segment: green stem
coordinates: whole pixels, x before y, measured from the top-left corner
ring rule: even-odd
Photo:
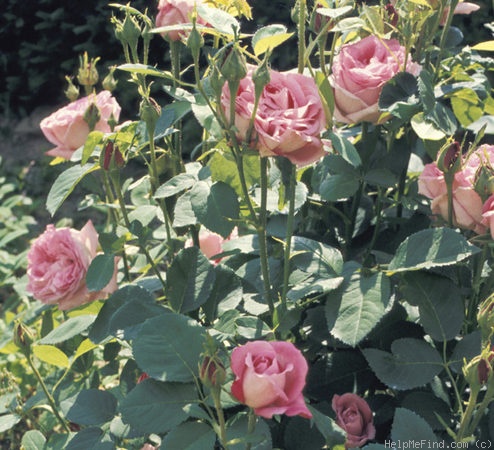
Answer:
[[[449,31],[454,14],[454,11],[460,0],[451,0],[447,17],[446,22],[443,27],[440,40],[439,49],[437,56],[437,60],[435,70],[435,78],[437,79],[439,72],[440,67],[443,60],[443,54],[445,49],[445,45],[449,32]],[[440,8],[439,17],[441,17],[443,13],[443,8]]]
[[[447,341],[443,341],[443,356],[444,368],[453,388],[457,405],[458,412],[461,414],[463,413],[462,399],[455,379],[449,367],[448,361],[447,350]]]
[[[479,405],[475,413],[475,415],[467,431],[466,436],[470,436],[473,435],[479,423],[483,416],[485,411],[491,402],[494,398],[494,385],[491,381],[482,401]]]
[[[220,442],[223,448],[227,450],[226,423],[220,397],[220,390],[213,387],[211,391],[217,416],[218,420],[219,430],[219,436]]]
[[[249,435],[253,434],[256,425],[257,419],[252,409],[249,410],[248,419],[248,427],[247,434]],[[250,450],[252,445],[249,441],[246,445],[246,450]]]
[[[383,200],[384,195],[383,194],[384,190],[382,187],[378,187],[378,191],[375,208],[375,213],[376,221],[374,225],[374,228],[372,237],[365,254],[364,261],[369,257],[376,243],[380,228],[383,217],[382,218]]]
[[[173,151],[175,166],[175,174],[180,173],[184,170],[182,156],[182,121],[178,121],[174,127],[179,131],[173,135]],[[170,46],[171,66],[173,78],[173,86],[177,88],[180,78],[180,45],[179,41],[171,41]]]
[[[289,284],[290,268],[290,258],[294,224],[295,206],[296,175],[296,166],[292,163],[291,166],[290,181],[288,194],[289,204],[289,208],[287,220],[284,257],[283,274],[283,284],[281,300],[281,305],[284,311],[286,308],[286,298]]]
[[[53,397],[48,390],[43,380],[30,355],[28,355],[27,358],[29,364],[35,376],[40,384],[51,407],[54,414],[59,422],[67,433],[70,433],[71,431],[66,421],[63,419],[58,411],[56,404]]]
[[[298,28],[298,72],[302,74],[305,66],[305,31],[306,9],[306,0],[299,0],[299,5]]]
[[[470,421],[471,423],[472,416],[475,410],[477,397],[479,392],[479,388],[471,390],[467,407],[462,416],[459,429],[456,435],[456,439],[459,443],[464,438],[468,436],[466,432],[469,427]]]

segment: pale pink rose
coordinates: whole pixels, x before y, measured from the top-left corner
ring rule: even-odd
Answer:
[[[155,20],[157,28],[162,27],[184,24],[192,24],[191,16],[196,6],[203,4],[203,0],[160,0],[158,6],[158,13]],[[172,41],[178,41],[188,34],[183,30],[171,30],[161,34],[162,36]],[[197,23],[203,25],[207,24],[204,20],[197,16]]]
[[[57,146],[46,153],[47,155],[61,157],[65,159],[70,159],[74,151],[81,147],[85,142],[90,130],[88,123],[84,119],[84,114],[91,105],[95,105],[99,111],[100,119],[95,125],[94,130],[105,132],[111,131],[108,121],[112,116],[115,121],[118,121],[121,109],[117,102],[109,91],[103,91],[98,94],[85,97],[79,99],[58,110],[41,121],[40,125],[41,129],[47,140]]]
[[[336,414],[336,423],[347,433],[345,446],[348,448],[360,447],[370,440],[374,439],[375,435],[375,428],[373,424],[373,415],[369,406],[365,400],[356,394],[350,393],[346,393],[342,395],[334,395],[332,401],[332,407]]]
[[[368,122],[378,123],[381,114],[378,108],[378,101],[384,84],[401,71],[407,71],[416,76],[420,72],[421,66],[413,62],[410,56],[406,57],[405,48],[396,40],[379,39],[375,36],[370,35],[355,43],[343,45],[334,59],[330,80],[334,90],[335,106],[334,116],[337,121],[348,123]]]
[[[153,446],[152,444],[146,443],[142,448],[141,446],[141,450],[158,450],[159,448],[159,446]]]
[[[453,14],[468,15],[480,9],[480,6],[474,3],[464,2],[460,0],[456,7]],[[443,14],[440,23],[441,27],[445,25],[450,8],[446,7],[443,12]]]
[[[116,268],[112,278],[108,285],[100,291],[91,292],[87,289],[85,279],[88,268],[91,262],[97,254],[98,240],[98,235],[91,221],[88,221],[80,231],[70,228],[61,228],[57,229],[52,225],[47,226],[45,232],[34,241],[27,255],[28,263],[27,273],[28,277],[27,291],[32,294],[34,298],[48,304],[58,303],[59,310],[67,310],[98,299],[106,298],[108,294],[117,289],[116,278],[117,273]]]
[[[466,180],[470,185],[474,185],[476,179],[476,175],[478,170],[480,166],[489,166],[494,167],[494,145],[484,144],[479,147],[472,153],[468,157],[464,162],[462,167],[462,171]]]
[[[478,193],[472,187],[459,185],[456,181],[453,184],[453,224],[459,228],[472,230],[478,234],[483,234],[486,228],[481,224],[482,218],[482,200]],[[447,193],[433,199],[431,205],[432,214],[440,215],[444,220],[448,221],[448,198]]]
[[[447,193],[447,189],[445,180],[443,172],[438,168],[436,163],[426,164],[422,172],[419,177],[418,182],[418,192],[423,195],[431,199],[438,197]]]
[[[319,160],[325,153],[320,135],[326,126],[326,117],[317,86],[311,77],[293,72],[287,72],[281,73],[271,69],[269,82],[263,89],[256,114],[250,144],[254,144],[262,157],[271,156],[284,156],[297,166],[304,166]],[[246,140],[255,101],[253,77],[254,70],[251,66],[246,77],[241,80],[235,103],[235,125],[238,131],[238,137],[242,142]],[[230,95],[228,84],[224,84],[221,101],[226,117],[230,118]]]
[[[220,235],[203,228],[201,230],[199,233],[199,243],[200,249],[205,256],[209,259],[223,252],[223,243],[230,240],[238,237],[238,230],[236,226],[230,235],[226,238],[224,238]],[[185,248],[194,246],[193,241],[190,237],[185,243]],[[215,265],[219,263],[222,258],[217,258],[212,261]]]
[[[486,201],[483,206],[482,211],[482,220],[481,222],[490,232],[492,239],[494,239],[494,193]]]
[[[231,367],[235,377],[231,390],[233,396],[242,403],[254,409],[255,414],[270,419],[273,415],[284,414],[291,416],[299,415],[306,418],[313,417],[306,405],[302,394],[308,369],[307,363],[301,352],[291,343],[276,341],[254,341],[234,349],[231,356]]]

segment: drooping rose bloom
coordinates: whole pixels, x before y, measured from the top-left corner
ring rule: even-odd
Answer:
[[[379,39],[375,36],[370,35],[355,43],[343,45],[334,58],[332,73],[330,80],[333,87],[335,100],[335,109],[334,114],[337,121],[348,123],[370,122],[377,123],[381,114],[378,108],[378,101],[384,84],[399,72],[404,70],[416,76],[420,72],[421,66],[411,60],[411,57],[406,55],[404,47],[396,40]]]
[[[187,24],[191,23],[191,16],[196,6],[202,4],[203,0],[160,0],[158,6],[158,13],[155,20],[157,28],[182,24]],[[186,36],[186,32],[183,30],[171,30],[161,34],[162,36],[171,41],[177,41]],[[197,23],[199,24],[206,25],[205,21],[199,17],[197,17]]]
[[[326,117],[317,86],[311,77],[293,72],[278,72],[271,69],[269,83],[265,86],[261,95],[254,122],[252,140],[261,156],[284,156],[297,166],[305,166],[320,159],[325,153],[320,135],[326,126]],[[238,137],[242,142],[246,140],[255,100],[253,77],[254,70],[251,66],[246,77],[240,81],[235,103],[235,125],[238,131]],[[224,84],[221,101],[226,117],[230,117],[230,95],[228,84]]]
[[[494,193],[486,201],[483,206],[482,211],[482,220],[481,222],[490,232],[492,239],[494,239]]]
[[[332,407],[336,414],[336,423],[347,433],[345,446],[348,448],[359,447],[363,445],[369,440],[374,439],[375,435],[375,428],[373,424],[373,415],[369,406],[365,400],[356,394],[350,393],[346,393],[342,395],[334,395],[332,401]]]
[[[236,378],[231,387],[232,395],[241,402],[254,409],[254,413],[265,418],[270,418],[276,414],[285,414],[289,416],[301,415],[306,418],[313,417],[306,405],[302,394],[308,369],[307,362],[299,350],[292,343],[277,341],[254,341],[234,349],[231,356],[231,368]]]
[[[98,235],[91,221],[88,221],[80,231],[70,228],[61,228],[57,229],[52,225],[47,226],[45,232],[34,241],[27,255],[28,263],[27,273],[28,277],[27,291],[36,299],[48,304],[58,303],[59,310],[67,310],[95,300],[104,298],[117,289],[116,278],[117,273],[115,264],[115,271],[111,280],[105,288],[96,292],[90,292],[87,288],[85,279],[88,268],[91,262],[97,254],[98,240]]]
[[[210,259],[214,256],[219,254],[223,252],[223,243],[230,240],[238,237],[238,230],[236,226],[232,232],[227,238],[223,238],[222,236],[216,233],[210,231],[204,228],[203,227],[199,233],[199,245],[200,249],[205,256]],[[193,241],[190,237],[185,243],[185,248],[194,246]],[[217,258],[212,261],[215,265],[219,263],[222,258]]]
[[[88,123],[84,118],[85,113],[91,105],[95,105],[99,113],[100,117],[99,121],[94,125],[94,130],[105,132],[111,131],[108,121],[113,116],[114,121],[118,121],[121,109],[118,103],[109,91],[102,91],[96,95],[92,95],[85,97],[79,99],[56,111],[41,121],[40,127],[47,140],[57,146],[46,153],[47,155],[61,157],[65,159],[70,159],[74,151],[81,147],[85,142],[90,130]]]

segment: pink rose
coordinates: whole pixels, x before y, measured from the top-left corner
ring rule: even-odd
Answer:
[[[482,218],[481,223],[490,230],[491,237],[494,239],[494,194],[492,194],[486,201],[483,206],[482,211]]]
[[[214,256],[219,254],[223,252],[223,243],[230,240],[238,237],[238,230],[236,226],[230,235],[226,238],[224,238],[220,235],[203,228],[199,234],[199,243],[200,249],[205,256],[210,259]],[[194,246],[192,239],[188,239],[185,243],[185,248]],[[213,262],[215,265],[219,263],[222,258],[218,258],[213,260]]]
[[[474,3],[464,2],[460,0],[456,7],[455,6],[454,14],[468,15],[480,9],[480,6]],[[450,8],[446,7],[443,12],[443,15],[440,22],[440,25],[443,26],[445,25]]]
[[[61,157],[66,159],[70,159],[74,151],[84,144],[90,131],[89,125],[84,118],[85,113],[91,105],[95,105],[99,111],[100,119],[93,129],[104,132],[111,132],[108,120],[113,117],[114,121],[118,121],[121,109],[115,99],[109,91],[102,91],[99,94],[81,98],[73,102],[53,113],[41,121],[40,125],[41,129],[47,140],[57,146],[45,153],[49,155]]]
[[[253,128],[252,140],[261,156],[284,156],[297,166],[305,166],[320,159],[325,153],[320,135],[326,126],[326,117],[316,84],[311,77],[293,72],[286,72],[282,73],[271,70],[269,83],[265,86],[260,97]],[[246,77],[241,80],[237,93],[235,105],[235,125],[238,131],[238,137],[242,142],[246,140],[255,100],[253,77],[254,70],[251,66]],[[226,117],[230,118],[230,95],[228,84],[224,84],[221,101]]]
[[[471,184],[469,185],[474,185],[476,181],[476,176],[480,166],[494,167],[494,145],[484,144],[479,147],[472,153],[468,157],[464,162],[462,167],[462,171],[466,180]]]
[[[156,17],[156,27],[162,27],[183,24],[191,24],[191,16],[196,6],[202,4],[202,0],[159,0],[158,9],[158,13]],[[162,36],[172,41],[177,41],[186,36],[186,32],[183,30],[173,30],[162,33]],[[197,23],[205,26],[206,22],[198,16]]]
[[[85,279],[88,268],[97,253],[98,241],[98,235],[91,221],[88,221],[80,231],[69,228],[61,228],[57,229],[52,225],[47,226],[45,232],[34,241],[27,255],[28,263],[27,273],[28,277],[27,289],[36,299],[48,304],[58,303],[59,310],[67,310],[98,299],[104,298],[110,293],[117,289],[116,278],[116,269],[110,282],[102,291],[91,292],[87,289]]]
[[[312,415],[306,406],[302,393],[308,369],[307,363],[300,351],[292,343],[273,341],[269,342],[263,341],[254,341],[234,349],[231,356],[231,368],[236,377],[231,388],[232,395],[241,402],[254,409],[254,413],[265,418],[270,418],[276,414],[285,414],[289,416],[302,415],[300,416],[311,419]]]
[[[445,180],[443,172],[438,168],[436,163],[426,164],[422,172],[419,177],[418,182],[418,192],[423,195],[431,199],[438,197],[447,193],[447,189]]]
[[[334,395],[332,401],[332,407],[336,414],[336,422],[347,434],[345,446],[348,448],[360,447],[370,440],[374,439],[375,435],[375,428],[373,424],[373,415],[371,410],[366,401],[357,395],[352,393],[346,393],[342,395]]]
[[[406,55],[405,48],[401,46],[397,40],[380,39],[375,36],[370,35],[355,43],[343,45],[334,59],[331,80],[334,91],[335,103],[335,120],[346,123],[356,123],[364,121],[374,123],[378,123],[381,114],[378,108],[378,101],[384,84],[399,72],[405,70],[417,76],[420,71],[421,66],[411,61],[411,57]],[[408,63],[405,68],[405,59]]]

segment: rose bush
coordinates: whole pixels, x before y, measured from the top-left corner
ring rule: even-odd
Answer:
[[[252,78],[254,73],[251,67],[246,77],[241,80],[235,101],[235,125],[238,132],[238,138],[244,142],[247,138],[247,134],[252,131],[252,141],[262,157],[279,155],[285,157],[298,166],[305,166],[321,158],[325,153],[320,136],[326,125],[326,118],[323,106],[314,80],[308,76],[292,72],[281,73],[273,70],[269,72],[270,80],[262,91],[256,111],[252,129],[249,131],[255,104],[255,86]],[[227,83],[223,88],[221,100],[226,117],[230,118],[230,94]]]
[[[312,416],[306,405],[302,394],[308,369],[307,363],[300,351],[292,344],[287,342],[276,342],[254,341],[234,349],[231,356],[231,367],[235,377],[231,389],[233,396],[243,403],[254,409],[255,414],[263,417],[270,418],[276,414],[285,414],[289,416],[301,415],[302,417],[311,418]]]
[[[357,42],[343,45],[335,56],[332,68],[331,83],[333,87],[335,105],[334,114],[337,121],[347,123],[369,122],[376,123],[380,120],[381,113],[378,107],[378,100],[384,84],[400,71],[406,71],[417,76],[421,68],[418,64],[412,61],[410,55],[406,54],[405,48],[395,39],[384,39],[371,35]]]
[[[91,221],[88,221],[81,231],[69,228],[61,228],[57,229],[52,225],[48,225],[44,233],[39,236],[33,243],[27,255],[28,263],[27,273],[28,277],[27,289],[36,299],[48,304],[58,304],[59,309],[67,310],[95,300],[104,298],[117,289],[116,276],[116,267],[111,281],[102,290],[94,292],[88,291],[85,280],[86,275],[89,265],[97,254],[98,244],[98,235]]]
[[[98,130],[104,132],[111,132],[109,120],[118,121],[121,109],[118,103],[109,91],[103,91],[96,95],[93,94],[79,99],[56,111],[41,121],[40,125],[41,129],[47,140],[57,146],[45,153],[51,156],[57,156],[66,159],[70,159],[74,151],[84,144],[88,135],[91,130],[88,121],[87,113],[95,114],[99,119],[95,121],[94,130]],[[94,105],[96,109],[91,112],[89,109]]]
[[[373,416],[372,411],[366,401],[358,395],[351,393],[346,393],[342,395],[334,395],[332,401],[332,407],[336,415],[336,423],[346,431],[346,448],[362,447],[368,440],[375,439],[375,428],[373,422]]]

